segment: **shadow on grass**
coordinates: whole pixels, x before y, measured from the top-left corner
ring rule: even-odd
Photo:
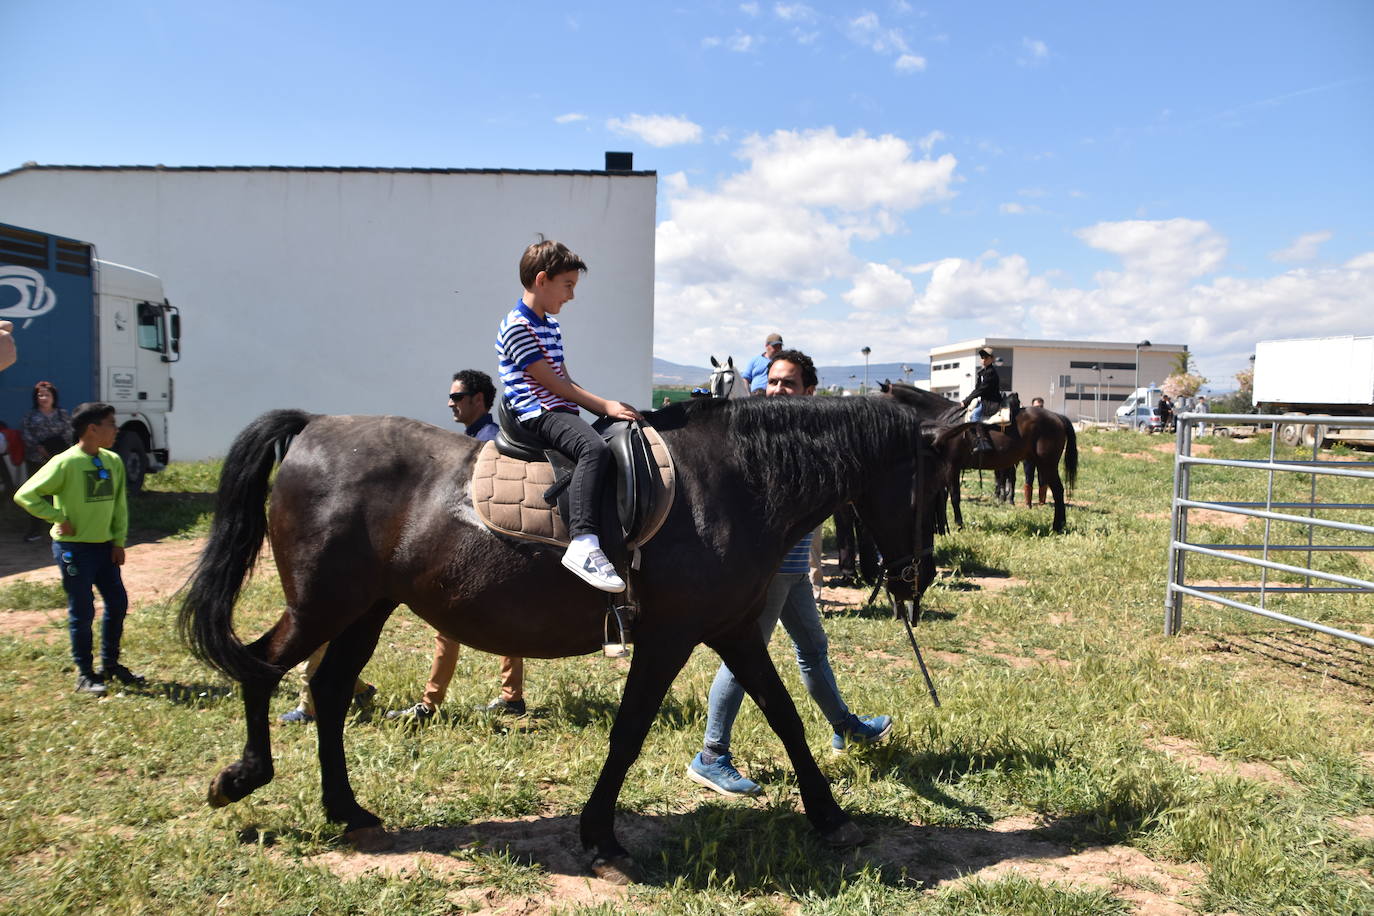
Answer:
[[[1374,693],[1374,663],[1367,651],[1342,639],[1307,631],[1242,634],[1215,634],[1216,643],[1210,651],[1248,653],[1280,664],[1305,674],[1317,674],[1369,693]]]
[[[785,803],[706,801],[692,811],[679,814],[644,815],[620,812],[616,820],[616,835],[643,871],[643,885],[703,890],[729,887],[734,894],[772,894],[781,890],[793,896],[838,897],[851,885],[857,872],[867,869],[892,888],[934,887],[1009,859],[1051,858],[1066,855],[1094,838],[1074,819],[1051,820],[1023,828],[1006,830],[914,825],[886,814],[855,817],[868,842],[857,848],[836,850],[826,846],[804,816]],[[401,828],[392,832],[394,847],[371,855],[379,860],[430,853],[459,860],[481,854],[503,854],[514,863],[555,875],[588,876],[590,855],[582,849],[577,815],[506,820],[488,819],[450,827]],[[319,839],[308,831],[285,830],[261,832],[251,826],[239,832],[240,842],[270,846],[293,836],[309,844]]]

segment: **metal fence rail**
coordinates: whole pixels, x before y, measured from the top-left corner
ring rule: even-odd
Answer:
[[[1181,629],[1183,598],[1192,597],[1374,647],[1374,637],[1353,633],[1271,610],[1266,605],[1270,595],[1374,594],[1374,581],[1313,569],[1313,556],[1326,551],[1374,551],[1374,526],[1317,517],[1317,510],[1374,510],[1374,461],[1332,461],[1321,456],[1319,436],[1312,444],[1311,460],[1281,461],[1276,460],[1277,431],[1282,424],[1294,422],[1292,416],[1183,413],[1177,416],[1177,439],[1165,614],[1165,634],[1174,636]],[[1207,424],[1268,427],[1272,433],[1268,460],[1233,460],[1196,457],[1192,454],[1195,434]],[[1192,498],[1192,470],[1200,466],[1242,468],[1261,472],[1268,479],[1265,501],[1206,501]],[[1189,512],[1202,509],[1264,521],[1264,537],[1260,543],[1203,544],[1189,541]],[[1260,571],[1260,584],[1206,585],[1186,583],[1187,557],[1193,554],[1236,563]],[[1367,492],[1362,489],[1360,502],[1318,502],[1317,480],[1324,477],[1369,481]],[[1282,475],[1309,479],[1309,501],[1274,500],[1275,480]],[[1273,543],[1272,529],[1275,522],[1306,527],[1307,544]],[[1315,532],[1320,529],[1355,533],[1367,537],[1367,544],[1316,544]],[[1322,417],[1323,426],[1374,430],[1374,417]],[[1301,566],[1269,559],[1272,552],[1306,552],[1306,564]],[[1270,571],[1305,577],[1302,584],[1271,585],[1268,578]],[[1258,594],[1258,605],[1222,596],[1222,593]],[[1277,510],[1307,510],[1305,516]],[[1313,585],[1313,579],[1329,584]]]

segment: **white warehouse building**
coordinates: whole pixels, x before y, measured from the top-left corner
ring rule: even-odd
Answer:
[[[520,294],[518,258],[539,233],[565,242],[590,265],[562,319],[571,375],[592,391],[647,407],[652,390],[656,172],[631,170],[628,154],[607,154],[625,170],[553,170],[242,167],[106,167],[29,165],[0,174],[0,222],[92,242],[101,258],[155,273],[183,319],[182,358],[174,367],[175,403],[169,426],[173,460],[222,456],[239,430],[266,409],[296,406],[313,412],[406,415],[453,429],[446,398],[453,372],[469,367],[496,375],[495,331]],[[42,366],[23,366],[22,334],[18,370],[43,379]]]
[[[929,390],[960,401],[973,389],[976,373],[981,364],[976,354],[980,348],[988,347],[994,352],[1003,391],[1017,391],[1023,406],[1029,406],[1033,397],[1044,397],[1046,407],[1075,419],[1110,421],[1117,407],[1138,387],[1156,386],[1173,372],[1178,353],[1187,352],[1187,344],[1127,342],[1018,339],[984,337],[932,348]]]

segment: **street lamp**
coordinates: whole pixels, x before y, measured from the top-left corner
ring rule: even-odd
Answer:
[[[1102,364],[1099,362],[1093,365],[1097,373],[1097,381],[1095,401],[1094,418],[1095,422],[1101,423],[1100,411],[1102,370]]]
[[[1140,350],[1151,346],[1150,340],[1146,339],[1139,342],[1135,345],[1135,380],[1133,396],[1139,391]],[[1139,418],[1139,405],[1137,402],[1133,419],[1133,429],[1138,432]],[[1150,406],[1146,398],[1147,408]]]
[[[865,394],[868,386],[869,364],[869,357],[871,352],[871,348],[866,346],[861,349],[861,352],[865,359],[864,384],[860,394]]]

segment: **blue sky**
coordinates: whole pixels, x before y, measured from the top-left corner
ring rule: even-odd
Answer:
[[[1374,331],[1374,2],[751,3],[643,4],[321,3],[44,2],[11,0],[0,5],[6,48],[6,130],[0,133],[0,170],[22,164],[321,165],[599,169],[605,149],[633,150],[636,167],[659,172],[655,355],[699,365],[712,353],[750,356],[774,328],[825,363],[854,363],[865,344],[878,362],[924,359],[930,346],[979,335],[1188,342],[1215,386],[1226,388],[1260,338]]]

